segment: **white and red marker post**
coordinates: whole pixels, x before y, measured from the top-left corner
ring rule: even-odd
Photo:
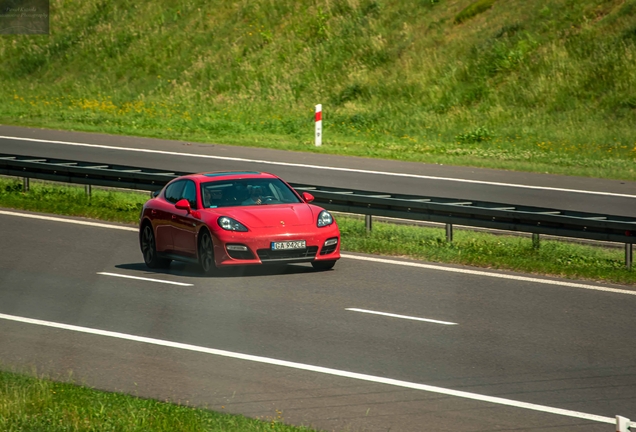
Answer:
[[[315,146],[321,146],[322,142],[322,106],[323,105],[319,104],[315,106]]]

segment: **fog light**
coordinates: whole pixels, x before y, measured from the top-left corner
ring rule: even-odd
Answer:
[[[337,238],[333,238],[325,241],[324,246],[329,246],[334,245],[338,243],[338,239]]]
[[[228,245],[226,246],[227,250],[240,251],[248,251],[248,249],[246,246],[242,245]]]

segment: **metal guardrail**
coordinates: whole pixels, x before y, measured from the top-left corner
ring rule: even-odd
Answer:
[[[28,178],[34,178],[61,182],[142,190],[153,191],[161,188],[173,178],[186,173],[135,167],[59,159],[5,154],[0,154],[0,174]]]
[[[592,213],[574,212],[545,208],[511,205],[498,203],[383,193],[337,188],[318,187],[295,184],[291,184],[296,190],[309,192],[316,197],[316,202],[331,210],[370,215],[382,216],[504,230],[544,234],[633,244],[636,243],[636,218],[630,218]]]
[[[367,226],[370,230],[371,216],[382,216],[413,220],[445,223],[447,228],[447,238],[452,241],[452,224],[535,234],[538,246],[538,235],[543,234],[575,238],[624,243],[626,266],[631,269],[632,259],[632,246],[636,241],[636,217],[632,218],[596,213],[575,212],[556,209],[511,205],[493,202],[475,201],[378,192],[290,183],[296,190],[310,192],[315,198],[315,203],[331,210],[367,215]],[[161,188],[172,179],[188,173],[175,171],[171,172],[153,169],[18,155],[0,154],[0,174],[4,175],[89,185],[94,185],[153,191]]]

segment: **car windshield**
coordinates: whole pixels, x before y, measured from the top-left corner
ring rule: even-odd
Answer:
[[[300,203],[301,201],[295,193],[283,182],[275,178],[268,178],[266,179],[259,178],[255,179],[221,180],[201,183],[201,193],[202,203],[204,208],[212,208],[236,206],[246,206],[272,204]]]

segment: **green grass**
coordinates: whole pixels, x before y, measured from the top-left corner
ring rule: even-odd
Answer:
[[[5,179],[0,179],[0,207],[12,208],[40,212],[84,217],[131,224],[138,223],[143,203],[150,198],[150,193],[134,192],[123,192],[93,188],[90,197],[86,195],[84,187],[73,186],[46,182],[30,181],[30,188],[28,193],[23,193],[23,185],[21,181]]]
[[[466,230],[455,230],[453,243],[446,242],[444,229],[375,222],[371,233],[366,232],[364,219],[339,215],[337,219],[341,232],[343,250],[375,254],[409,257],[433,262],[450,263],[578,279],[586,279],[625,284],[636,284],[636,272],[625,269],[623,249],[611,248],[548,240],[542,240],[539,249],[533,248],[531,239],[512,235],[497,235]],[[137,224],[142,204],[150,197],[147,193],[116,192],[94,188],[91,197],[87,197],[83,187],[67,186],[31,181],[31,190],[27,193],[22,192],[22,182],[10,179],[0,179],[0,207],[93,218],[133,224]]]
[[[27,375],[0,371],[0,430],[7,432],[57,432],[108,432],[112,431],[199,432],[248,432],[269,431],[292,432],[309,432],[313,429],[302,427],[295,427],[284,424],[279,412],[272,419],[257,420],[238,415],[227,414],[191,407],[188,401],[174,402],[143,399],[123,394],[103,392],[86,387],[63,382],[56,382],[45,377],[37,378]]]
[[[636,69],[633,62],[636,57],[636,0],[459,1],[431,0],[255,0],[247,2],[183,0],[143,3],[126,0],[51,1],[51,36],[0,36],[0,122],[12,124],[393,159],[575,175],[636,180]],[[313,147],[313,110],[317,103],[323,104],[323,147]]]

